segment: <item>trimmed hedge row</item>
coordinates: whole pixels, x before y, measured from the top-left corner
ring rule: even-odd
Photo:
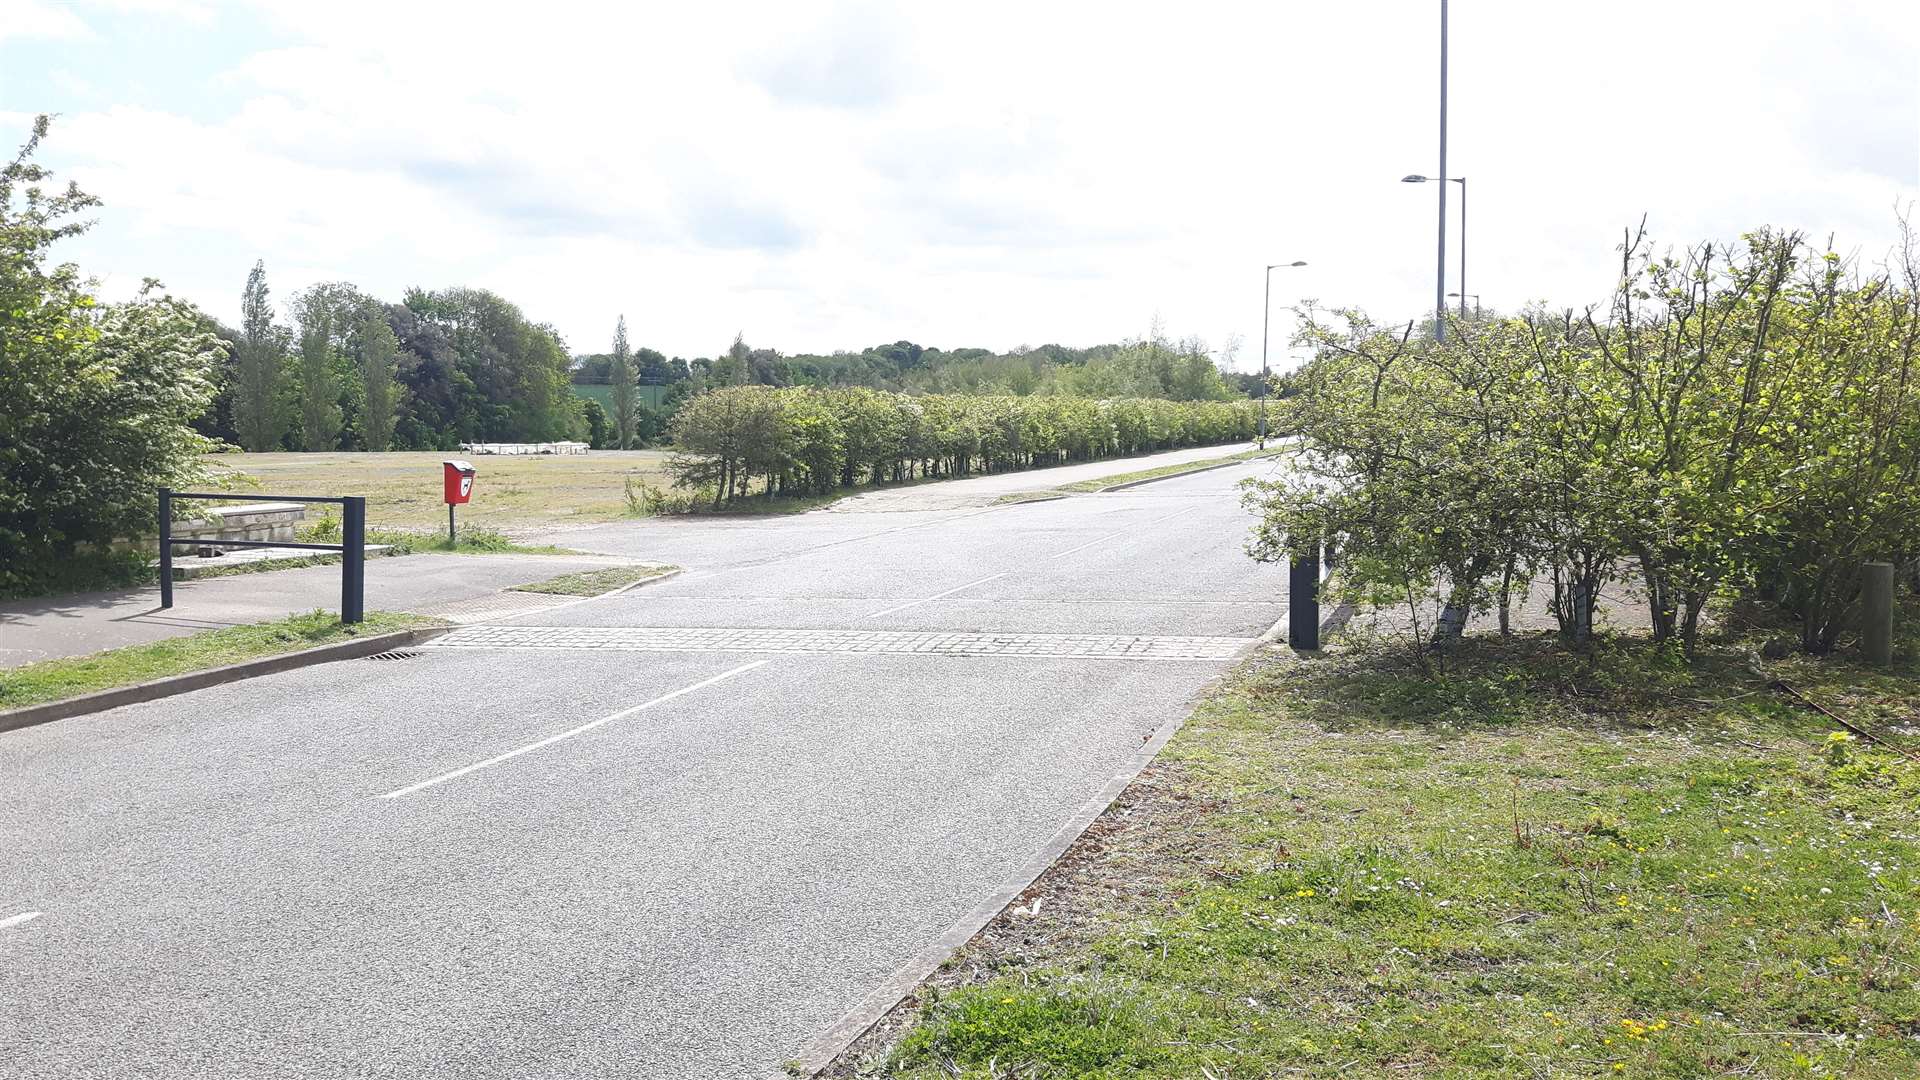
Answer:
[[[1258,429],[1257,401],[1096,400],[1060,397],[909,395],[859,388],[833,389],[744,386],[718,389],[684,402],[671,424],[671,436],[679,452],[669,465],[678,487],[701,491],[717,505],[750,495],[757,480],[763,495],[822,495],[857,484],[998,472],[1183,447],[1251,440]]]

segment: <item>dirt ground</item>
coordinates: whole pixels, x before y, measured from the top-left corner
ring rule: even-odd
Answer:
[[[251,478],[254,486],[241,485],[235,489],[287,495],[362,495],[368,499],[368,525],[378,528],[428,530],[445,528],[446,507],[442,499],[442,460],[465,457],[478,470],[471,503],[459,508],[460,521],[519,536],[565,523],[603,521],[625,513],[624,484],[629,476],[661,486],[671,483],[664,470],[667,451],[633,451],[595,451],[582,455],[530,456],[475,456],[452,452],[220,454],[206,459],[217,475],[235,471]]]

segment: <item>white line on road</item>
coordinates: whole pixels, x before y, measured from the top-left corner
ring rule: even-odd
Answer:
[[[1107,534],[1072,548],[1056,553],[1048,558],[1056,559],[1071,555],[1104,542],[1133,533],[1145,528],[1176,517],[1181,516],[1192,511],[1194,507],[1189,507],[1149,521],[1135,527]]]
[[[564,740],[717,683],[768,663],[771,659],[761,659],[737,666],[722,673],[643,703],[497,756],[379,796],[386,799],[398,798],[467,774],[502,763],[524,754]]]
[[[38,911],[28,911],[0,920],[0,929],[5,929],[24,924],[41,916],[44,912]]]
[[[902,604],[869,614],[864,618],[873,618],[893,613],[946,597],[991,580],[1006,576],[1005,572],[990,575],[934,595]]]

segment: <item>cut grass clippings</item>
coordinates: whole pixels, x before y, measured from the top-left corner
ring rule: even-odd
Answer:
[[[643,581],[658,577],[678,568],[666,564],[634,567],[615,567],[565,574],[540,582],[512,587],[510,591],[584,597],[598,596]]]
[[[270,622],[224,628],[81,656],[56,659],[0,670],[0,710],[8,710],[339,642],[409,628],[439,625],[439,620],[404,613],[368,612],[362,624],[342,625],[332,613],[316,611]]]
[[[1644,641],[1613,641],[1590,659],[1563,654],[1541,639],[1469,641],[1443,677],[1425,678],[1392,650],[1351,648],[1312,662],[1257,660],[1202,705],[1164,754],[1064,858],[931,980],[892,1026],[915,1022],[891,1053],[871,1041],[829,1075],[914,1077],[1154,1077],[1805,1076],[1911,1078],[1920,1068],[1920,765],[1860,740],[1767,687],[1775,677],[1873,731],[1896,731],[1920,717],[1920,677],[1910,636],[1894,673],[1869,670],[1844,657],[1788,659],[1755,676],[1735,646],[1693,667]]]

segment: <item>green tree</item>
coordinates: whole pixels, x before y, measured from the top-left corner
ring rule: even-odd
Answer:
[[[210,374],[223,355],[218,339],[204,330],[205,317],[183,301],[164,296],[151,280],[133,302],[103,308],[73,264],[47,265],[50,247],[88,228],[78,216],[99,203],[74,185],[48,190],[49,172],[30,160],[50,128],[42,115],[19,153],[0,172],[0,360],[6,371],[0,379],[0,591],[27,592],[86,543],[100,545],[153,528],[157,487],[187,484],[200,475],[199,455],[210,445],[189,426],[214,397]]]
[[[322,304],[302,304],[298,311],[300,338],[297,365],[297,390],[303,449],[311,452],[336,450],[342,421],[335,361],[331,312]]]
[[[609,376],[611,390],[612,420],[619,450],[631,449],[635,443],[635,411],[637,400],[636,375],[632,361],[624,315],[617,319]]]
[[[400,389],[396,379],[398,343],[383,313],[374,313],[366,319],[359,334],[360,373],[363,392],[361,420],[361,435],[364,450],[384,451],[389,448],[394,432]]]
[[[594,449],[606,449],[615,447],[615,437],[606,412],[597,400],[589,398],[584,401],[582,409],[583,417],[586,426],[589,446]]]
[[[247,278],[242,300],[242,328],[237,350],[233,398],[236,427],[245,450],[264,453],[278,447],[286,429],[280,407],[285,364],[286,336],[283,329],[275,325],[263,261],[257,261]]]

